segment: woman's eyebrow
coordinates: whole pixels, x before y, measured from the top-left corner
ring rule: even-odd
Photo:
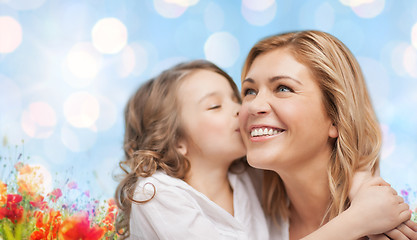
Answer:
[[[271,77],[269,80],[270,83],[283,79],[288,79],[293,81],[299,84],[299,85],[303,85],[302,82],[296,79],[286,75],[279,75],[277,76]]]
[[[251,78],[248,78],[244,80],[243,79],[242,84],[244,84],[246,82],[252,83],[256,82]]]

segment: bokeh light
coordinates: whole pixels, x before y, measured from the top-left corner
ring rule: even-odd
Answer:
[[[204,12],[204,21],[207,29],[211,31],[212,32],[216,32],[221,30],[224,25],[224,14],[223,10],[220,6],[213,2],[209,2],[211,3],[208,3],[206,8]]]
[[[115,124],[117,117],[118,112],[115,104],[107,98],[103,96],[99,96],[98,99],[99,106],[100,112],[98,119],[96,121],[94,126],[97,131],[105,131],[112,127]]]
[[[344,5],[349,6],[350,6],[356,15],[362,18],[373,18],[377,16],[384,10],[385,4],[385,0],[340,0]]]
[[[9,0],[5,2],[12,8],[18,10],[33,10],[38,8],[43,5],[46,1],[47,0]]]
[[[92,128],[99,116],[100,109],[98,100],[90,94],[86,92],[77,92],[70,95],[65,102],[63,107],[65,119],[73,126],[77,128]]]
[[[130,46],[126,46],[119,55],[118,57],[117,66],[117,70],[121,78],[125,78],[129,76],[131,74],[135,67],[136,63],[136,58],[134,49]]]
[[[173,4],[176,4],[183,7],[187,7],[195,5],[200,1],[198,0],[164,0],[165,2]]]
[[[22,95],[20,87],[13,81],[7,77],[0,74],[0,113],[8,113],[6,114],[0,114],[0,119],[7,117],[12,118],[16,117],[17,116],[21,113],[22,107]]]
[[[320,4],[315,12],[315,24],[317,28],[323,31],[329,31],[333,28],[335,16],[334,15],[334,9],[331,4],[327,3],[329,2],[325,2],[321,4]]]
[[[236,61],[240,53],[240,49],[239,42],[233,35],[228,32],[218,32],[211,35],[207,40],[204,46],[204,52],[207,60],[211,61],[223,68],[231,67]]]
[[[21,26],[18,21],[17,21],[13,18],[9,16],[0,16],[0,53],[10,53],[12,52],[21,44],[22,40],[22,30]]]
[[[385,159],[387,158],[394,152],[396,143],[396,138],[394,133],[390,131],[389,126],[384,124],[380,124],[382,125],[380,126],[383,134],[383,144],[381,150],[381,159]]]
[[[117,18],[105,18],[98,21],[94,26],[92,30],[92,41],[93,45],[99,52],[107,54],[114,54],[119,52],[126,46],[127,42],[128,34],[126,26]]]
[[[175,3],[170,3],[164,0],[153,0],[154,4],[154,7],[157,13],[166,18],[177,18],[181,16],[186,11],[187,7],[188,6],[182,6]]]
[[[390,85],[389,78],[387,72],[380,62],[374,59],[366,57],[357,57],[359,63],[362,69],[368,89],[370,93],[374,106],[376,109],[384,107],[387,100],[387,96],[390,91]]]
[[[146,50],[150,48],[146,48],[139,43],[132,43],[128,46],[133,50],[134,54],[134,63],[133,61],[134,66],[132,70],[132,74],[135,76],[139,76],[140,75],[147,69],[149,61],[148,58],[148,50]]]
[[[411,33],[411,42],[413,46],[417,49],[417,23],[415,23],[412,28]]]
[[[263,26],[269,23],[274,19],[276,15],[277,5],[275,1],[275,0],[269,1],[271,0],[263,0],[259,2],[257,1],[251,1],[247,0],[249,1],[242,1],[241,10],[241,12],[246,21],[251,24],[255,26]]]
[[[81,79],[91,79],[95,77],[98,73],[100,69],[101,65],[101,57],[96,51],[90,43],[79,43],[72,47],[67,56],[67,65],[71,73],[77,77]],[[85,83],[81,85],[88,85],[91,81],[82,81]],[[72,84],[71,82],[68,83]]]
[[[22,114],[21,125],[22,123],[22,128],[27,135],[33,138],[47,138],[53,133],[55,126],[57,122],[55,110],[46,102],[34,102],[29,105],[28,109],[24,110]]]
[[[410,46],[405,49],[403,61],[404,67],[407,72],[411,77],[416,78],[417,78],[417,49],[411,46]]]
[[[96,132],[92,131],[89,129],[75,129],[70,126],[63,126],[61,130],[61,140],[64,145],[71,151],[74,152],[83,152],[88,150],[95,144],[97,137],[97,136]]]
[[[276,0],[259,0],[255,1],[251,0],[242,0],[242,5],[246,8],[253,11],[259,11],[257,12],[263,11],[267,9],[277,2],[274,1]]]

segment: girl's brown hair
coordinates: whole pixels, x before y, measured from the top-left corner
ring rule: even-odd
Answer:
[[[328,167],[328,177],[331,196],[329,207],[324,217],[323,222],[337,216],[349,206],[348,194],[353,173],[359,169],[368,169],[374,173],[378,169],[380,148],[382,139],[378,122],[374,112],[361,69],[356,59],[346,46],[339,40],[330,34],[318,31],[302,31],[281,34],[268,37],[258,42],[250,51],[246,59],[242,72],[242,81],[244,80],[254,60],[260,55],[278,48],[287,48],[298,61],[308,67],[320,87],[323,97],[323,103],[330,118],[338,130],[339,135],[334,144],[330,163]],[[266,213],[273,216],[281,215],[288,218],[287,195],[281,178],[274,171],[265,171],[263,190],[263,203]]]
[[[133,198],[136,185],[139,177],[145,178],[150,176],[160,169],[170,176],[181,179],[184,179],[190,167],[189,161],[181,154],[177,150],[177,141],[185,137],[180,122],[180,106],[177,99],[177,91],[183,79],[192,73],[199,70],[209,70],[224,76],[230,84],[236,96],[240,99],[240,95],[236,85],[230,76],[214,64],[204,60],[189,61],[191,62],[182,63],[164,71],[159,75],[143,84],[133,96],[129,100],[124,112],[125,122],[124,148],[125,158],[119,164],[120,168],[124,171],[123,177],[116,190],[115,196],[119,211],[118,217],[116,221],[116,229],[118,233],[123,239],[129,237],[129,222],[132,202],[137,203],[144,203],[152,199],[153,197],[145,201],[138,201]]]

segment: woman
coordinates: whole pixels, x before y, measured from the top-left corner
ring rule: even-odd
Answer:
[[[272,227],[273,234],[280,236],[284,239],[298,239],[309,234],[344,211],[349,205],[349,191],[354,172],[360,170],[369,170],[374,174],[378,172],[379,154],[381,143],[381,134],[361,70],[356,60],[343,43],[329,34],[317,31],[302,31],[273,36],[260,41],[252,48],[247,57],[242,72],[242,107],[239,118],[242,136],[247,149],[247,160],[253,167],[270,170],[264,173],[263,202],[266,213],[282,227]],[[416,225],[408,221],[386,234],[393,238],[403,234],[412,239],[416,237]],[[393,218],[409,219],[408,205],[404,204],[400,211]],[[387,225],[391,222],[392,218],[387,218]]]

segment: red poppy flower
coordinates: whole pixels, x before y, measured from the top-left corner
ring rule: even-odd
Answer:
[[[97,240],[102,238],[104,234],[104,229],[97,226],[90,226],[90,221],[88,218],[88,214],[84,212],[85,213],[80,213],[72,216],[68,218],[62,223],[59,234],[60,238],[67,240]]]
[[[7,197],[6,204],[4,207],[0,208],[0,219],[2,219],[5,217],[9,219],[13,222],[15,223],[21,220],[23,213],[23,207],[18,205],[22,200],[22,196],[17,194],[8,194]]]

